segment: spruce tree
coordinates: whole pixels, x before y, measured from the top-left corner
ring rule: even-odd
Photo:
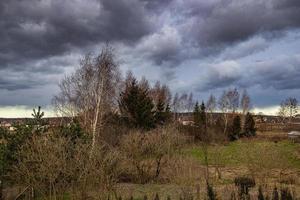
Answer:
[[[201,115],[199,105],[197,101],[194,107],[193,115],[194,119],[194,122],[196,126],[200,126],[201,124]]]
[[[244,130],[244,135],[248,137],[251,136],[255,136],[256,132],[255,126],[255,122],[252,115],[248,112],[246,115],[245,119]]]
[[[171,117],[171,113],[169,104],[165,105],[165,103],[162,99],[158,99],[157,106],[156,104],[155,117],[155,123],[158,124],[162,125],[167,123]]]
[[[148,94],[148,90],[140,87],[135,79],[133,79],[130,84],[126,87],[125,91],[121,93],[119,104],[121,115],[129,125],[135,127],[135,128],[148,129],[153,128],[155,125],[155,114],[153,110],[154,108],[153,102],[149,95]]]
[[[240,135],[241,131],[241,119],[239,115],[236,115],[233,120],[232,128],[231,132],[229,136],[229,139],[232,141],[238,139]]]
[[[200,109],[200,120],[202,125],[205,126],[206,124],[206,108],[204,102],[202,101]]]

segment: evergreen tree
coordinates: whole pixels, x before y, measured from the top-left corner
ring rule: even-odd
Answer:
[[[245,119],[244,130],[244,135],[248,137],[251,136],[255,136],[256,132],[255,126],[255,122],[252,115],[248,112],[246,115]]]
[[[232,128],[231,132],[229,136],[229,139],[232,141],[238,139],[240,135],[241,131],[241,119],[239,115],[236,115],[233,120]]]
[[[200,126],[201,124],[201,117],[200,108],[198,103],[197,101],[194,107],[193,115],[194,119],[194,122],[196,126]]]
[[[33,109],[33,113],[31,114],[33,118],[33,124],[36,125],[44,125],[43,123],[43,119],[42,119],[44,115],[44,112],[41,112],[41,105],[40,107],[39,105],[37,110]]]
[[[160,98],[157,103],[155,113],[155,123],[162,125],[168,122],[171,117],[170,107],[169,104],[165,105],[164,101]]]
[[[146,88],[142,88],[138,85],[136,80],[134,78],[126,88],[125,91],[121,93],[119,104],[120,111],[122,116],[128,124],[129,125],[138,128],[146,129],[153,128],[155,124],[155,114],[153,110],[154,108],[153,102],[151,98],[150,98],[148,94],[148,90]]]
[[[202,101],[200,109],[200,120],[201,124],[205,126],[206,124],[206,108],[204,102]]]

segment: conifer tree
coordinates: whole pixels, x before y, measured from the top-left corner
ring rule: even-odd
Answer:
[[[194,107],[193,115],[194,119],[194,122],[196,126],[200,126],[201,124],[201,115],[199,105],[197,101]]]
[[[164,105],[166,104],[165,103],[162,99],[158,99],[158,101],[156,105],[155,116],[155,123],[158,124],[162,125],[168,122],[171,117],[170,107],[169,104]]]
[[[206,125],[206,108],[204,102],[202,101],[200,109],[200,120],[202,125]]]
[[[239,115],[236,115],[233,120],[232,129],[230,134],[229,135],[229,139],[232,141],[238,139],[239,135],[240,137],[241,129],[241,119]]]
[[[33,124],[38,125],[43,125],[43,119],[42,119],[44,115],[44,112],[41,112],[41,105],[40,107],[39,105],[37,110],[33,109],[33,113],[31,114],[33,118]]]
[[[121,115],[129,125],[134,127],[137,128],[146,129],[153,128],[155,124],[155,115],[154,110],[153,112],[154,106],[152,100],[149,96],[148,94],[148,90],[140,87],[135,79],[133,79],[130,84],[126,86],[125,91],[121,93],[119,104]]]
[[[244,127],[244,135],[248,137],[251,136],[255,136],[256,132],[255,126],[255,122],[252,115],[250,115],[252,114],[248,112],[246,115]]]

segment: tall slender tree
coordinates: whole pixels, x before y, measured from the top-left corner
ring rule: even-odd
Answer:
[[[209,114],[209,120],[208,120],[210,125],[214,124],[213,123],[213,112],[216,110],[217,104],[215,96],[211,94],[206,104],[207,110]]]
[[[53,98],[53,103],[57,111],[63,116],[80,118],[82,125],[86,132],[91,134],[92,136],[91,152],[93,152],[94,146],[102,131],[105,124],[105,114],[112,112],[116,109],[117,103],[117,96],[119,95],[120,85],[120,73],[119,68],[115,60],[115,56],[111,47],[107,44],[98,55],[94,56],[91,54],[87,54],[80,62],[80,67],[73,73],[69,76],[66,76],[59,85],[60,93]]]
[[[250,111],[251,105],[251,100],[249,95],[248,94],[247,90],[245,89],[243,92],[241,99],[240,106],[241,104],[242,116],[241,120],[242,124],[242,129],[244,129],[245,118],[247,113]]]
[[[194,119],[194,122],[196,126],[200,126],[201,124],[201,117],[200,108],[198,102],[199,101],[197,101],[194,107],[193,115]]]

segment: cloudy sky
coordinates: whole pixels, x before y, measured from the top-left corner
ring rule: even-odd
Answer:
[[[300,101],[300,0],[294,0],[109,0],[0,0],[0,117],[27,116],[33,106],[41,105],[49,110],[52,96],[58,92],[57,84],[63,76],[73,71],[78,65],[78,61],[85,54],[92,51],[97,53],[106,42],[110,42],[114,47],[122,72],[131,69],[138,78],[144,75],[153,83],[158,80],[169,85],[173,92],[192,92],[200,100],[206,100],[211,92],[217,96],[225,89],[235,87],[242,89],[246,88],[251,96],[255,108],[266,113],[272,113],[281,100],[290,96],[297,97]]]

